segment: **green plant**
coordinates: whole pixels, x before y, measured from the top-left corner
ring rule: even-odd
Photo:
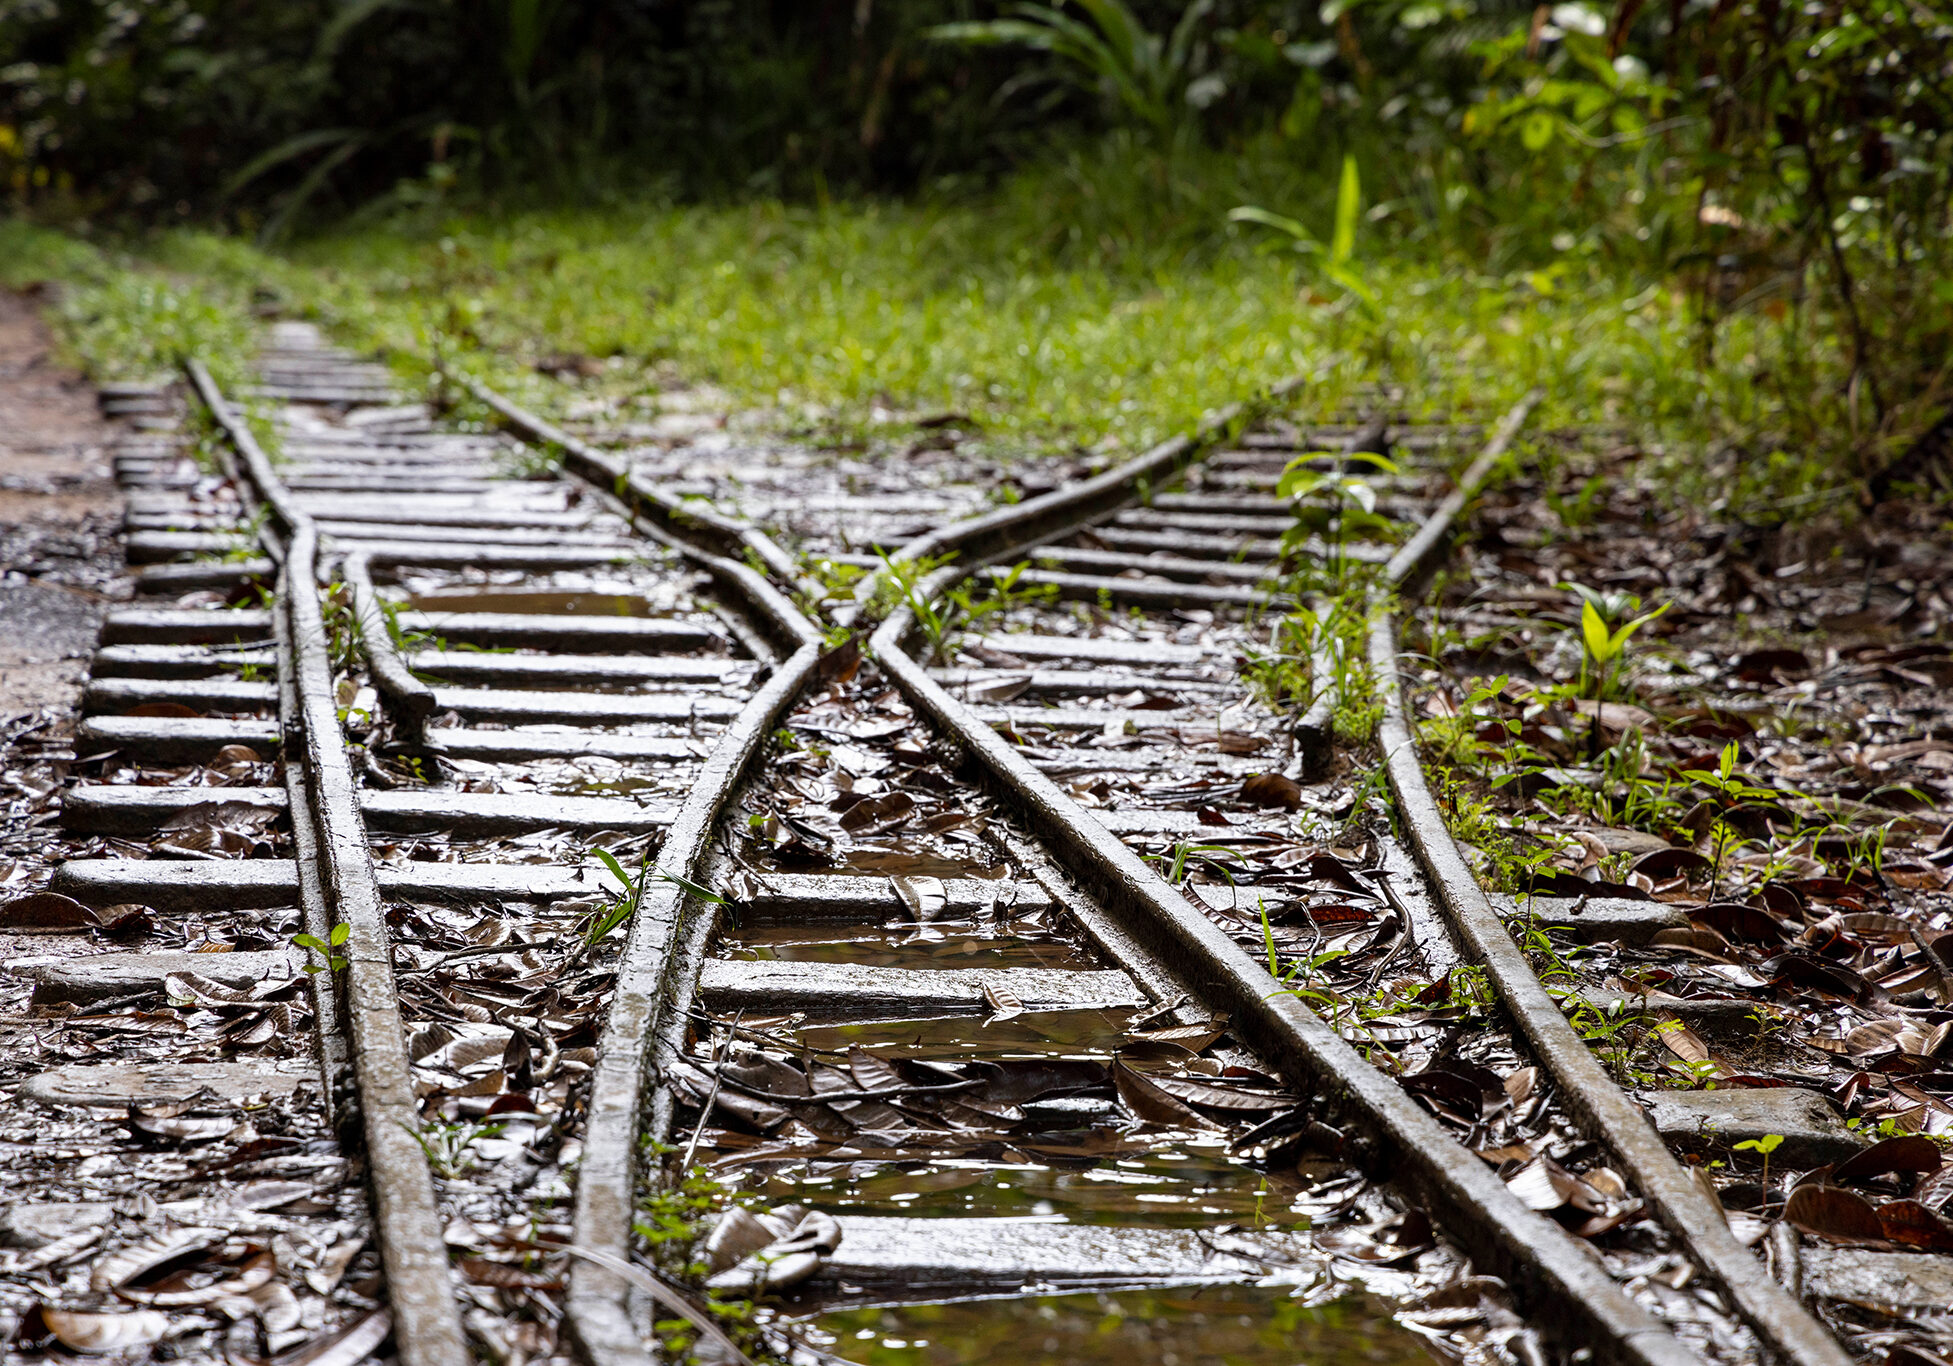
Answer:
[[[335,676],[343,676],[352,672],[359,658],[362,635],[358,616],[353,607],[350,591],[344,583],[337,583],[321,594],[319,598],[330,669]]]
[[[1749,782],[1735,772],[1740,753],[1738,741],[1730,740],[1719,754],[1717,767],[1714,771],[1695,769],[1685,770],[1679,775],[1684,779],[1710,788],[1714,795],[1712,801],[1717,809],[1714,830],[1716,840],[1710,894],[1712,900],[1719,886],[1725,853],[1736,835],[1722,816],[1739,803],[1760,799],[1773,800],[1787,794]]]
[[[1033,584],[1020,586],[1022,578],[1031,568],[1028,562],[1020,562],[1006,569],[992,569],[978,582],[968,581],[949,590],[945,595],[955,609],[958,626],[964,630],[974,630],[985,617],[1004,614],[1023,607],[1048,604],[1057,601],[1058,589],[1055,584]],[[977,582],[982,584],[982,592],[978,591]]]
[[[559,475],[563,467],[564,451],[553,443],[539,442],[534,444],[524,444],[500,453],[497,458],[497,471],[502,477],[520,480],[536,480],[553,478]]]
[[[1149,854],[1144,856],[1148,862],[1166,865],[1165,880],[1176,886],[1181,885],[1194,864],[1198,862],[1231,883],[1239,867],[1229,868],[1229,861],[1240,864],[1240,855],[1226,845],[1185,842],[1176,842],[1169,855]]]
[[[1399,467],[1386,457],[1372,453],[1335,454],[1316,450],[1294,458],[1284,470],[1277,484],[1277,496],[1299,503],[1319,497],[1323,500],[1322,513],[1330,554],[1327,568],[1331,587],[1340,587],[1351,569],[1346,554],[1346,541],[1352,532],[1388,533],[1394,524],[1376,513],[1376,489],[1369,480],[1346,471],[1327,471],[1314,468],[1314,463],[1327,460],[1368,465],[1373,473],[1396,474]],[[1284,534],[1283,549],[1286,558],[1305,560],[1310,531],[1299,523]]]
[[[1576,583],[1561,583],[1562,588],[1573,592],[1581,599],[1580,620],[1583,660],[1579,685],[1581,695],[1604,701],[1617,691],[1628,642],[1641,627],[1663,615],[1672,604],[1666,602],[1654,610],[1635,616],[1616,628],[1615,619],[1640,609],[1640,597],[1630,594],[1602,594]]]
[[[876,550],[882,565],[882,576],[876,587],[874,605],[884,611],[896,605],[907,607],[929,644],[928,659],[942,658],[947,652],[948,637],[955,620],[956,606],[940,604],[923,591],[922,584],[933,572],[955,558],[954,553],[939,557],[921,556],[894,560],[885,551]]]
[[[309,933],[301,933],[292,937],[291,944],[317,954],[324,960],[322,964],[307,961],[304,969],[309,975],[324,971],[336,972],[344,970],[348,965],[348,959],[338,952],[348,941],[351,931],[350,923],[338,923],[331,928],[325,941]]]
[[[259,539],[270,513],[269,505],[259,505],[246,523],[238,529],[239,543],[223,553],[221,560],[226,563],[243,563],[262,554]]]
[[[603,940],[620,925],[633,918],[641,902],[647,881],[646,874],[650,857],[648,849],[642,857],[637,877],[631,876],[610,850],[595,845],[590,851],[620,883],[620,893],[605,903],[594,916],[585,934],[585,945],[593,946]]]
[[[1213,0],[1196,0],[1185,7],[1169,36],[1149,33],[1121,0],[1074,0],[1091,22],[1076,19],[1059,7],[1024,2],[1013,6],[1014,18],[937,25],[925,31],[927,38],[964,44],[1022,46],[1052,56],[1051,68],[1016,78],[1006,90],[1041,81],[1060,80],[1105,95],[1126,118],[1158,136],[1168,137],[1180,130],[1197,107],[1226,89],[1200,77],[1195,35],[1213,6]]]
[[[1449,974],[1449,987],[1445,1005],[1449,1008],[1464,1008],[1476,1016],[1488,1015],[1496,1008],[1497,1000],[1487,969],[1481,965],[1462,965],[1451,970]]]
[[[1331,239],[1327,247],[1298,220],[1257,206],[1239,205],[1228,213],[1229,222],[1262,224],[1283,234],[1295,251],[1322,259],[1323,275],[1374,310],[1380,303],[1379,293],[1352,268],[1356,233],[1362,207],[1361,178],[1354,154],[1344,153],[1338,185]]]
[[[431,1171],[438,1179],[459,1180],[475,1167],[477,1160],[470,1150],[478,1140],[499,1135],[505,1128],[504,1124],[463,1122],[452,1123],[428,1122],[417,1128],[405,1126],[425,1155]]]
[[[1788,1028],[1788,1019],[1783,1014],[1765,1007],[1759,1006],[1752,1009],[1748,1017],[1754,1028],[1753,1045],[1760,1048],[1773,1038],[1783,1033]]]
[[[1784,1135],[1772,1133],[1756,1139],[1746,1140],[1732,1145],[1735,1151],[1755,1151],[1762,1157],[1762,1169],[1760,1183],[1767,1193],[1769,1186],[1769,1164],[1771,1155],[1784,1142]]]
[[[1570,1025],[1621,1085],[1645,1087],[1656,1080],[1648,1069],[1637,1066],[1638,1054],[1656,1040],[1654,1016],[1634,1007],[1626,997],[1599,1006],[1580,995],[1576,987],[1562,984],[1548,989],[1566,1011]],[[1558,963],[1564,963],[1547,943],[1547,948],[1533,948],[1530,952]],[[1570,967],[1555,973],[1562,983],[1570,982],[1574,975]],[[1537,945],[1543,934],[1529,940]]]

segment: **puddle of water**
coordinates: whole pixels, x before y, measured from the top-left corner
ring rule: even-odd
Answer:
[[[995,938],[973,933],[956,933],[954,928],[922,930],[906,921],[886,926],[821,927],[818,931],[783,925],[745,927],[727,932],[719,953],[727,958],[749,961],[842,962],[868,966],[922,969],[1031,967],[1087,971],[1102,966],[1094,956],[1058,938]]]
[[[463,612],[528,615],[581,615],[649,618],[668,614],[640,595],[589,592],[488,590],[433,591],[409,595],[408,601],[413,609],[426,612]]]
[[[1052,1165],[972,1158],[947,1158],[915,1163],[796,1163],[730,1173],[732,1189],[764,1193],[768,1203],[799,1202],[828,1212],[912,1217],[1058,1217],[1070,1224],[1202,1229],[1223,1222],[1265,1229],[1306,1227],[1312,1207],[1301,1196],[1304,1188],[1293,1172],[1266,1172],[1227,1159],[1221,1143],[1181,1143],[1116,1159]]]
[[[845,854],[844,860],[822,871],[845,875],[932,877],[944,879],[981,879],[990,875],[993,868],[980,859],[943,856],[912,850],[883,850],[857,845]]]
[[[795,1032],[799,1040],[813,1049],[843,1052],[856,1046],[876,1056],[922,1059],[991,1059],[1048,1057],[1109,1058],[1138,1011],[1065,1011],[1022,1015],[988,1024],[980,1015],[966,1014],[929,1019],[806,1025]]]
[[[953,1366],[980,1361],[992,1366],[1044,1366],[1048,1363],[1102,1363],[1106,1366],[1431,1366],[1432,1360],[1421,1339],[1393,1321],[1383,1301],[1358,1293],[1312,1307],[1287,1287],[1203,1286],[840,1310],[820,1315],[801,1327],[813,1344],[859,1366]]]

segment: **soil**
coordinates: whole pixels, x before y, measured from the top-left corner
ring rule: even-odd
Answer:
[[[0,602],[0,720],[11,734],[26,715],[49,709],[62,713],[70,709],[86,674],[87,660],[105,604],[121,595],[121,558],[115,537],[122,510],[107,449],[113,428],[98,414],[93,390],[82,376],[60,365],[33,296],[0,291]]]

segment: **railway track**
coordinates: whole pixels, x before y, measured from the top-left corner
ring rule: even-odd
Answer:
[[[137,1302],[158,1271],[191,1266],[205,1337],[266,1354],[342,1332],[349,1362],[391,1335],[401,1361],[646,1359],[651,1325],[696,1301],[635,1263],[687,1158],[782,1221],[772,1269],[728,1244],[724,1285],[782,1282],[749,1341],[846,1358],[855,1337],[907,1341],[910,1305],[980,1299],[948,1328],[970,1341],[1066,1313],[1067,1297],[1205,1289],[1146,1316],[1156,1334],[1275,1319],[1280,1302],[1326,1303],[1356,1281],[1424,1303],[1404,1321],[1468,1358],[1845,1362],[1843,1350],[1763,1266],[1568,1027],[1436,821],[1395,690],[1393,618],[1346,594],[1299,627],[1266,606],[1298,556],[1371,566],[1382,589],[1406,588],[1434,567],[1464,499],[1512,443],[1528,404],[1484,430],[1372,408],[1310,426],[1305,392],[1278,394],[1103,474],[1031,467],[1016,502],[984,509],[994,469],[956,460],[864,490],[803,460],[605,451],[458,377],[506,430],[456,430],[396,396],[386,375],[288,324],[274,330],[253,400],[273,407],[277,458],[203,371],[191,378],[235,465],[220,482],[162,450],[123,458],[139,590],[203,596],[207,605],[122,609],[105,626],[76,752],[114,755],[64,795],[63,822],[92,847],[56,869],[51,890],[89,908],[142,904],[209,953],[145,950],[14,963],[44,1001],[190,1022],[181,1062],[66,1064],[27,1084],[138,1176],[172,1128],[200,1137],[203,1239],[95,1224],[46,1267],[126,1243]],[[1298,454],[1326,449],[1324,497],[1385,435],[1403,471],[1364,480],[1392,527],[1352,540],[1338,516],[1300,546],[1275,481]],[[230,1172],[301,1151],[322,1175],[233,1230]],[[265,1258],[312,1276],[273,1317],[209,1309],[256,1293]],[[1381,761],[1356,744],[1366,671],[1381,683]],[[721,507],[735,470],[739,511],[778,527],[787,548]],[[1404,818],[1401,838],[1373,816],[1386,781]],[[275,1115],[282,1148],[245,1128]]]

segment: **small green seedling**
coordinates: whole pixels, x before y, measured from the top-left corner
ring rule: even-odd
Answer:
[[[1734,1149],[1738,1151],[1755,1151],[1761,1155],[1763,1162],[1763,1169],[1761,1183],[1767,1193],[1769,1186],[1769,1160],[1771,1155],[1784,1141],[1784,1135],[1772,1133],[1757,1139],[1748,1140],[1734,1144]]]
[[[1665,603],[1652,611],[1635,616],[1617,629],[1611,626],[1611,620],[1621,614],[1638,610],[1641,600],[1633,595],[1602,595],[1582,585],[1564,582],[1561,587],[1578,594],[1582,600],[1581,631],[1584,653],[1580,689],[1596,700],[1605,700],[1609,693],[1610,673],[1617,684],[1619,675],[1615,662],[1624,658],[1629,640],[1644,625],[1663,615],[1673,603]]]
[[[350,936],[350,924],[340,923],[331,928],[326,940],[322,941],[316,936],[308,933],[297,934],[291,941],[294,946],[315,952],[325,959],[324,966],[308,962],[304,969],[309,975],[324,971],[338,972],[348,967],[348,959],[334,951],[345,945]]]
[[[1376,489],[1368,480],[1353,473],[1329,472],[1313,468],[1311,462],[1334,455],[1346,464],[1366,464],[1379,474],[1394,475],[1400,467],[1383,455],[1364,452],[1346,454],[1318,451],[1295,457],[1284,470],[1277,483],[1278,496],[1300,503],[1321,496],[1330,553],[1328,569],[1333,582],[1340,583],[1347,573],[1346,543],[1351,533],[1387,533],[1392,523],[1376,511]],[[1307,542],[1306,530],[1298,525],[1284,536],[1284,553],[1298,556]]]

